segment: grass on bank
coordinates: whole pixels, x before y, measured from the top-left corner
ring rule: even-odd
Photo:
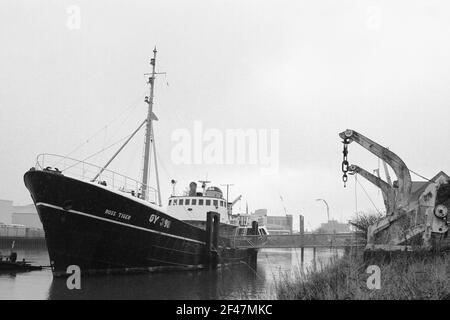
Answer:
[[[306,270],[298,271],[293,278],[287,275],[282,277],[276,284],[277,299],[333,300],[342,300],[346,299],[357,300],[377,299],[396,300],[429,299],[433,300],[450,299],[450,254],[444,254],[439,255],[421,254],[410,256],[401,255],[392,258],[388,261],[378,261],[364,262],[361,252],[355,255],[349,254],[341,258],[334,258],[329,264],[320,266],[315,271],[312,266]],[[381,272],[381,288],[369,290],[367,284],[367,280],[370,274],[365,271],[369,265],[379,265]]]

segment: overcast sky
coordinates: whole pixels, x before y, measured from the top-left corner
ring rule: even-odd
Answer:
[[[156,87],[155,112],[160,120],[155,125],[163,199],[170,195],[170,179],[179,180],[177,188],[180,193],[190,181],[208,177],[214,184],[233,183],[230,198],[243,194],[243,200],[236,208],[244,210],[247,201],[250,209],[268,208],[271,215],[284,215],[283,204],[298,225],[298,213],[304,214],[307,228],[313,228],[326,221],[325,207],[314,199],[323,198],[329,202],[332,216],[343,221],[352,218],[356,208],[354,179],[344,190],[341,178],[342,145],[337,134],[347,128],[354,129],[396,152],[411,169],[430,178],[440,170],[450,172],[449,124],[450,114],[450,3],[446,1],[267,1],[215,1],[82,1],[2,0],[0,14],[0,198],[13,200],[18,204],[30,203],[31,199],[23,183],[23,173],[34,165],[36,155],[41,152],[67,154],[100,130],[91,140],[70,156],[82,158],[131,133],[146,115],[144,73],[150,70],[149,62],[154,46],[158,48],[157,69],[168,74],[159,76]],[[172,163],[171,154],[175,144],[170,137],[178,128],[192,131],[196,120],[206,129],[279,130],[279,169],[276,174],[262,175],[257,165],[183,165]],[[143,131],[116,160],[111,168],[138,177],[142,165]],[[370,171],[379,167],[377,159],[359,146],[351,144],[348,160]],[[375,209],[359,186],[357,192],[357,210]],[[383,208],[378,190],[359,178],[377,208]],[[110,149],[91,161],[102,165],[115,150]]]

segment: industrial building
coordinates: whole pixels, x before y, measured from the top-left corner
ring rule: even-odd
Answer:
[[[7,224],[12,224],[12,223],[13,201],[7,200],[1,200],[0,198],[0,223]]]
[[[270,216],[267,209],[256,209],[254,213],[248,214],[237,214],[232,216],[237,219],[238,219],[241,225],[250,225],[252,221],[258,221],[259,225],[265,225],[270,235],[271,234],[274,235],[289,234],[293,234],[293,216],[288,214],[283,216]]]
[[[0,224],[11,225],[21,225],[27,227],[27,228],[40,229],[42,230],[43,228],[38,215],[35,207],[33,204],[25,205],[14,205],[12,200],[0,200]]]
[[[346,233],[351,232],[350,225],[347,223],[343,223],[339,222],[336,220],[329,220],[328,222],[324,223],[322,223],[320,227],[317,230],[318,233]]]

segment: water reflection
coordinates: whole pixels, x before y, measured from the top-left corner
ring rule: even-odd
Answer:
[[[190,272],[177,272],[134,275],[118,275],[83,278],[81,290],[67,290],[65,279],[54,279],[49,289],[49,299],[172,299],[218,299],[233,298],[238,299],[244,297],[247,293],[252,296],[258,294],[265,279],[258,279],[256,275],[245,266],[237,266],[228,268]]]
[[[313,261],[313,251],[305,248],[303,264],[301,260],[300,249],[264,249],[259,252],[257,266],[242,265],[226,267],[213,270],[207,270],[183,272],[180,271],[133,275],[119,275],[82,277],[81,290],[67,290],[66,278],[53,278],[50,270],[36,271],[12,275],[8,274],[0,274],[0,299],[265,299],[276,298],[274,284],[282,277],[289,275],[294,276],[298,271],[311,266]],[[19,257],[25,256],[36,263],[48,265],[48,257],[46,251],[39,252],[18,252]],[[316,259],[325,262],[333,256],[343,254],[339,251],[326,249],[317,251]]]

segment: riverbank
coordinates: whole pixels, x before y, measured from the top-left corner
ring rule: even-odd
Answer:
[[[405,300],[420,299],[433,300],[450,299],[450,257],[449,253],[438,255],[420,254],[416,256],[407,256],[403,255],[393,257],[387,261],[378,261],[364,262],[362,252],[355,254],[350,254],[340,258],[336,258],[324,265],[320,264],[297,272],[294,278],[286,277],[278,282],[276,286],[277,299],[333,300],[365,300],[369,299],[384,300]],[[377,265],[380,269],[380,289],[369,289],[367,283],[370,273],[366,273],[368,265]]]

